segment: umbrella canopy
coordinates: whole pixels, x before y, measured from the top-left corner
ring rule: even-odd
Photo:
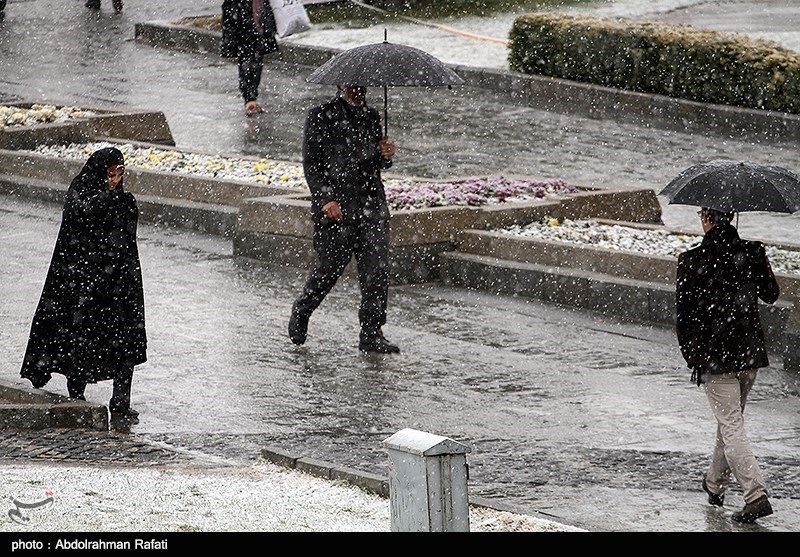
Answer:
[[[371,87],[380,86],[403,86],[414,87],[437,86],[455,86],[464,84],[464,80],[438,59],[422,50],[413,47],[385,42],[365,45],[339,53],[317,69],[307,78],[308,82],[321,84]]]
[[[388,136],[388,86],[411,87],[444,86],[456,86],[464,84],[464,80],[440,60],[420,49],[404,45],[390,43],[386,39],[384,42],[359,46],[337,54],[309,75],[307,82],[320,84],[371,87],[382,86],[384,90],[384,122],[385,132]]]
[[[672,180],[659,194],[665,196],[671,204],[680,204],[711,208],[724,212],[735,212],[758,211],[792,213],[800,210],[800,178],[788,169],[747,161],[714,160],[689,167]]]

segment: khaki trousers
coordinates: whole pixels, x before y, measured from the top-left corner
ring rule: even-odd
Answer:
[[[745,429],[743,413],[747,397],[756,379],[757,370],[748,370],[735,373],[713,374],[705,374],[705,388],[712,412],[717,422],[716,440],[711,463],[706,474],[707,487],[713,492],[722,496],[729,484],[731,472],[744,491],[745,502],[750,503],[767,493],[767,488],[758,464],[753,454]]]

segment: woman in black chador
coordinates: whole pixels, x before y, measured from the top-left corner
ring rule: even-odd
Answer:
[[[122,153],[116,148],[104,148],[93,153],[71,184],[66,194],[61,225],[41,297],[33,319],[27,348],[20,375],[38,388],[45,386],[53,373],[64,374],[70,397],[85,400],[84,392],[87,384],[113,378],[113,394],[109,404],[112,418],[137,423],[138,413],[130,408],[131,385],[134,366],[146,361],[146,338],[143,287],[137,240],[138,209],[133,195],[123,188],[124,160]]]

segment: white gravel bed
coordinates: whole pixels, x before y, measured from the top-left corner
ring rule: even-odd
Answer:
[[[302,165],[275,161],[264,158],[258,160],[185,152],[156,147],[141,147],[126,143],[94,142],[78,144],[45,146],[39,146],[31,152],[51,157],[72,159],[85,161],[94,151],[107,147],[116,147],[123,153],[126,165],[142,169],[253,182],[260,184],[287,188],[297,190],[307,190]]]
[[[0,524],[0,531],[11,532],[158,532],[389,532],[391,528],[389,500],[344,483],[326,480],[261,461],[251,467],[193,470],[88,467],[53,465],[6,465],[0,478],[0,491],[6,495],[6,504]],[[470,530],[477,532],[521,532],[582,531],[579,529],[535,517],[470,506]]]
[[[588,245],[614,250],[650,255],[677,257],[681,253],[699,245],[702,240],[702,236],[680,234],[664,230],[643,229],[622,225],[608,225],[589,220],[577,220],[549,218],[522,226],[516,225],[497,232],[524,237],[531,237],[554,241]],[[788,274],[800,274],[800,251],[790,251],[771,246],[765,246],[773,271]]]
[[[96,115],[91,111],[72,106],[57,107],[53,105],[32,104],[30,108],[6,105],[0,105],[0,128],[29,126],[59,122],[71,119]]]

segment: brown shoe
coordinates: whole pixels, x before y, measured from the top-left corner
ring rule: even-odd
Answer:
[[[754,501],[745,505],[741,511],[733,513],[732,520],[741,523],[753,523],[759,518],[761,518],[773,514],[773,510],[767,496],[763,495]]]
[[[263,108],[255,101],[251,101],[245,104],[245,115],[249,117],[259,114],[264,112]]]

